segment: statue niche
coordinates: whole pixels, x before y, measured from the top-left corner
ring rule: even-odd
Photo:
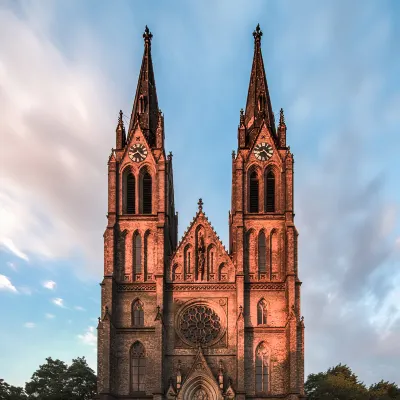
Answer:
[[[205,270],[206,256],[205,252],[206,250],[203,231],[202,227],[199,227],[197,231],[197,280],[204,280],[205,278]]]

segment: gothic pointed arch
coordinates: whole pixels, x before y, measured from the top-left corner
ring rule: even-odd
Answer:
[[[259,301],[257,304],[257,325],[266,325],[267,323],[267,310],[268,312],[267,304],[266,300],[263,298],[259,300]]]
[[[145,349],[142,343],[137,340],[132,346],[130,350],[130,391],[134,393],[137,392],[145,392],[146,386],[146,358]]]
[[[207,268],[208,276],[215,274],[216,266],[216,249],[214,244],[210,244],[207,249]]]
[[[270,392],[270,350],[265,342],[261,342],[256,348],[255,357],[255,390],[257,394],[266,394]]]
[[[270,234],[269,241],[269,259],[270,273],[271,279],[277,279],[279,275],[279,242],[278,233],[276,229],[273,229]]]
[[[261,230],[258,237],[258,270],[259,274],[264,273],[266,273],[266,238],[264,230]]]
[[[124,169],[122,176],[123,193],[122,200],[123,204],[122,205],[124,214],[135,214],[136,188],[136,180],[134,175],[130,167]]]
[[[221,263],[219,267],[218,274],[218,278],[220,281],[224,281],[227,280],[227,276],[226,272],[225,263]]]
[[[132,255],[133,257],[133,274],[138,274],[142,273],[142,239],[140,233],[136,230],[133,235],[133,241],[132,239],[133,249]]]
[[[139,200],[139,209],[141,214],[152,214],[152,205],[153,189],[152,184],[153,186],[153,181],[152,176],[148,168],[145,166],[140,170],[139,175],[139,191],[140,195]]]
[[[189,244],[187,244],[184,249],[184,269],[185,277],[189,277],[187,276],[193,274],[193,255],[192,246]]]
[[[248,172],[248,212],[253,213],[258,213],[259,211],[259,176],[256,168],[250,168]]]
[[[264,186],[265,212],[275,212],[276,210],[276,187],[275,176],[274,172],[272,168],[268,168],[265,170],[264,177]]]
[[[149,246],[151,239],[151,234],[150,230],[147,230],[144,235],[144,243],[143,262],[143,268],[144,280],[147,280],[149,276],[148,259],[149,261]]]
[[[132,326],[136,327],[140,327],[144,326],[144,311],[143,302],[139,299],[137,299],[133,301],[132,306]]]

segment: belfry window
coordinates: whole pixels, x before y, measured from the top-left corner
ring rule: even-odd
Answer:
[[[140,300],[136,300],[133,304],[132,309],[132,325],[136,327],[140,327],[144,326],[144,314],[143,305]]]
[[[275,212],[275,178],[274,173],[270,170],[269,170],[266,175],[265,184],[265,211],[268,212]]]
[[[142,266],[141,263],[142,262],[141,255],[142,242],[140,234],[137,231],[134,235],[133,240],[133,272],[136,274],[141,273]]]
[[[266,240],[264,231],[261,231],[258,238],[258,267],[259,273],[265,273],[266,271]]]
[[[152,212],[152,178],[150,174],[147,171],[142,175],[141,180],[141,208],[142,214],[151,214]]]
[[[131,349],[131,392],[145,392],[145,373],[146,365],[145,350],[143,345],[139,342],[135,342]]]
[[[135,212],[135,179],[134,175],[130,172],[126,175],[124,184],[125,188],[125,212],[128,214],[134,214]]]
[[[259,186],[258,177],[256,171],[252,171],[250,175],[249,180],[249,212],[252,213],[257,213],[259,209]]]

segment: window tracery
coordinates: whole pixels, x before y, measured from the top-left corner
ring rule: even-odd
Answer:
[[[221,329],[221,323],[220,318],[215,311],[206,305],[192,305],[186,309],[180,317],[179,328],[184,338],[195,345],[204,344],[208,344],[214,340],[220,335]]]

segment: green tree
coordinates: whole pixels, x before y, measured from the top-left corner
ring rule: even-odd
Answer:
[[[25,400],[28,398],[27,397],[23,389],[23,388],[10,385],[7,383],[2,379],[0,379],[0,400]]]
[[[72,362],[67,371],[67,379],[66,390],[69,394],[69,399],[74,400],[91,400],[96,393],[96,387],[97,379],[95,374],[93,370],[89,367],[85,358],[83,356],[82,358],[78,357],[77,359],[73,359]]]
[[[30,398],[34,398],[38,400],[68,400],[68,396],[65,390],[67,376],[66,376],[68,368],[64,362],[59,360],[54,360],[50,357],[48,357],[45,364],[39,366],[38,370],[34,372],[30,382],[26,383],[25,388],[26,393],[28,394]]]
[[[71,360],[72,364],[68,367],[63,361],[53,359],[48,357],[45,364],[39,366],[38,370],[33,374],[30,382],[26,383],[25,390],[30,399],[41,400],[89,400],[96,394],[96,376],[94,372],[88,365],[84,357]]]
[[[329,369],[325,372],[316,374],[310,374],[305,384],[305,391],[309,400],[364,400],[368,399],[368,391],[364,385],[365,384],[360,383],[357,377],[347,365],[340,364],[335,367]]]
[[[387,381],[380,380],[382,381],[370,386],[369,390],[370,400],[400,400],[400,390],[398,386],[394,383],[390,383]]]

